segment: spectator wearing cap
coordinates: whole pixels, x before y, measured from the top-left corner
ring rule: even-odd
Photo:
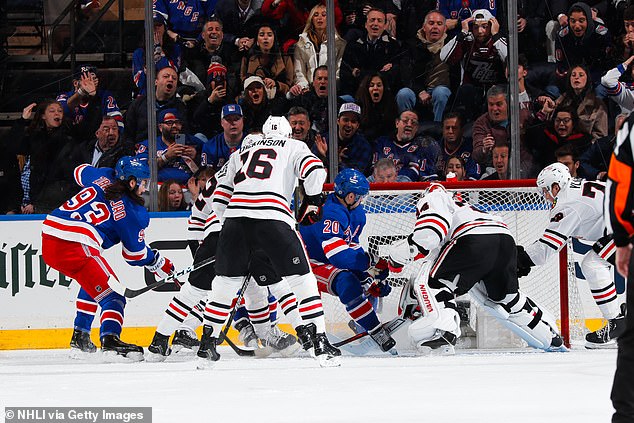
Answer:
[[[271,99],[267,96],[264,80],[259,76],[250,76],[244,80],[244,90],[240,104],[242,108],[244,118],[245,132],[261,131],[263,124],[269,116],[280,116],[285,114],[286,110],[286,102],[285,97],[277,96]]]
[[[371,171],[372,147],[363,135],[358,132],[360,124],[361,112],[360,106],[354,103],[345,103],[340,106],[337,122],[338,130],[338,151],[339,163],[338,170],[340,171],[346,168],[354,168],[369,176]],[[329,156],[327,152],[330,145],[328,138],[328,134],[322,134],[326,141],[327,145],[325,156]],[[324,162],[326,168],[329,164]]]
[[[206,82],[206,90],[196,94],[195,98],[187,105],[190,110],[194,110],[192,121],[193,131],[204,134],[206,138],[210,138],[223,130],[220,124],[222,107],[227,104],[234,103],[235,96],[228,87],[228,83],[227,79],[228,75],[227,68],[223,65],[214,61],[209,67],[207,71]]]
[[[207,79],[210,64],[215,63],[219,63],[229,70],[228,75],[228,85],[233,93],[241,88],[237,86],[238,82],[235,76],[239,70],[240,61],[236,60],[237,50],[236,46],[232,43],[224,39],[223,21],[216,16],[212,16],[204,23],[201,33],[201,41],[195,48],[187,64],[189,69],[203,82]]]
[[[73,90],[62,94],[58,95],[56,99],[63,107],[65,116],[74,127],[74,132],[78,138],[87,138],[96,131],[100,124],[102,116],[106,115],[111,116],[116,120],[120,131],[123,132],[124,124],[122,114],[118,106],[113,94],[109,91],[99,87],[99,80],[96,67],[89,65],[82,65],[73,76]]]
[[[348,42],[344,51],[340,70],[341,92],[345,94],[354,95],[358,88],[361,80],[367,75],[374,72],[380,72],[393,92],[397,92],[402,86],[401,73],[402,50],[399,42],[386,33],[386,15],[382,10],[371,8],[367,14],[364,35],[353,41]]]
[[[419,121],[418,115],[413,111],[407,110],[402,112],[395,121],[396,134],[392,135],[379,137],[376,143],[373,160],[374,163],[383,158],[389,158],[393,160],[400,175],[405,176],[411,181],[417,181],[431,177],[436,178],[436,164],[440,150],[438,143],[433,138],[417,136]]]
[[[183,133],[183,124],[180,112],[176,109],[165,109],[160,112],[157,117],[159,134],[156,141],[158,176],[158,181],[161,182],[170,179],[176,179],[181,185],[185,185],[192,174],[198,170],[200,152],[202,148],[203,142],[197,138]],[[137,145],[137,155],[143,160],[148,158],[148,140],[145,140]]]
[[[451,66],[460,66],[462,76],[461,85],[456,94],[456,103],[463,108],[463,112],[469,122],[483,109],[485,91],[490,87],[496,84],[505,82],[505,63],[508,51],[506,40],[499,32],[500,24],[488,9],[479,9],[474,11],[471,17],[461,21],[461,32],[455,37],[447,42],[440,52],[440,58]]]
[[[168,66],[157,71],[155,82],[155,93],[156,99],[155,108],[157,115],[163,110],[168,109],[176,109],[179,116],[185,117],[187,112],[185,105],[176,95],[176,91],[178,80],[178,75],[175,69]],[[125,115],[126,127],[124,134],[124,141],[133,145],[147,139],[147,97],[144,95],[139,95],[130,105]],[[189,128],[185,119],[183,123],[185,129]]]
[[[567,25],[560,30],[555,40],[555,55],[557,66],[557,74],[562,88],[565,84],[569,70],[573,65],[584,64],[588,67],[591,79],[594,85],[598,84],[603,73],[611,67],[612,62],[607,59],[613,46],[608,29],[601,23],[593,19],[592,12],[589,5],[583,2],[577,2],[570,7],[567,14]]]
[[[228,104],[222,107],[221,118],[220,123],[222,127],[223,131],[208,140],[202,147],[201,160],[201,165],[219,170],[228,159],[231,154],[239,148],[244,137],[244,121],[241,107],[237,104]]]
[[[276,33],[271,24],[263,23],[257,26],[255,43],[252,47],[242,59],[240,71],[240,76],[243,81],[250,76],[260,76],[265,86],[268,98],[272,99],[277,95],[285,96],[293,84],[294,78],[294,71],[292,57],[286,54],[282,54],[276,38]]]
[[[309,87],[309,90],[304,92],[298,96],[293,96],[291,92],[286,96],[289,98],[291,107],[301,107],[308,110],[313,129],[319,133],[328,132],[328,69],[326,65],[320,65],[314,70],[312,78],[312,82]]]

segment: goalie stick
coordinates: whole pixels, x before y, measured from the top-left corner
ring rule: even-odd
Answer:
[[[144,293],[166,284],[182,276],[186,275],[207,265],[215,262],[215,257],[210,257],[197,263],[195,263],[188,267],[172,274],[165,278],[152,283],[144,287],[137,289],[125,288],[124,295],[127,298],[133,298]]]
[[[389,335],[396,332],[406,321],[406,320],[400,317],[396,317],[382,325]],[[356,334],[348,338],[332,344],[333,346],[338,347],[348,344],[354,341],[365,337],[369,335],[368,331],[364,331]]]

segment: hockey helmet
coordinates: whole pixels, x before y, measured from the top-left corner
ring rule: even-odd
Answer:
[[[334,187],[335,194],[340,198],[345,198],[349,193],[353,193],[356,196],[364,196],[368,194],[369,190],[369,183],[367,179],[360,171],[350,168],[342,170],[335,178]]]
[[[146,162],[131,156],[123,156],[117,161],[115,168],[115,175],[118,180],[128,181],[131,177],[138,181],[150,178],[150,169]]]
[[[283,116],[269,116],[265,122],[263,126],[263,133],[265,137],[269,138],[275,136],[290,137],[292,133],[292,128],[290,124],[287,119]]]
[[[544,168],[539,174],[537,178],[537,186],[543,194],[550,193],[553,198],[557,196],[552,195],[552,185],[555,183],[559,184],[560,192],[566,189],[572,177],[567,166],[559,162],[555,162]]]

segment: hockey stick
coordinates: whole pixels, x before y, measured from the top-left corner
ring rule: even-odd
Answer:
[[[172,273],[172,274],[165,278],[152,283],[142,288],[137,289],[125,288],[124,295],[127,298],[133,298],[137,296],[173,281],[173,280],[197,270],[211,263],[215,262],[215,257],[210,257],[204,260],[203,260],[177,272]]]
[[[230,314],[226,324],[221,333],[219,334],[218,338],[220,341],[227,340],[228,342],[228,332],[232,325],[232,322],[234,318],[245,290],[248,284],[251,276],[249,272],[245,277],[235,302],[230,312]],[[227,343],[231,346],[231,343]],[[240,355],[240,353],[237,354]]]
[[[400,317],[395,317],[395,318],[383,324],[383,326],[387,333],[391,335],[391,334],[396,332],[406,321],[406,320]],[[368,331],[364,331],[356,334],[348,338],[332,344],[333,346],[338,347],[348,344],[354,341],[365,337],[369,335]]]

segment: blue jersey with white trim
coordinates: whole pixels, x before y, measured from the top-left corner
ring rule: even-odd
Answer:
[[[168,28],[182,36],[197,38],[205,21],[214,14],[216,4],[217,0],[154,0],[153,7],[153,13],[155,22],[160,22],[166,24]]]
[[[359,243],[359,237],[366,222],[366,216],[362,205],[350,210],[338,200],[334,193],[330,193],[323,207],[323,217],[321,221],[308,226],[300,226],[299,229],[309,256],[311,260],[326,264],[331,264],[338,268],[360,271],[366,271],[370,265],[368,257]]]
[[[110,168],[95,168],[85,164],[77,167],[74,172],[75,179],[80,186],[84,187],[81,191],[49,214],[43,224],[43,233],[62,239],[81,243],[100,250],[109,248],[121,242],[122,246],[122,255],[129,264],[140,266],[150,264],[154,259],[154,252],[145,244],[144,233],[149,223],[149,214],[144,207],[136,203],[125,194],[117,201],[105,199],[105,188],[113,183],[115,179],[115,171]]]

